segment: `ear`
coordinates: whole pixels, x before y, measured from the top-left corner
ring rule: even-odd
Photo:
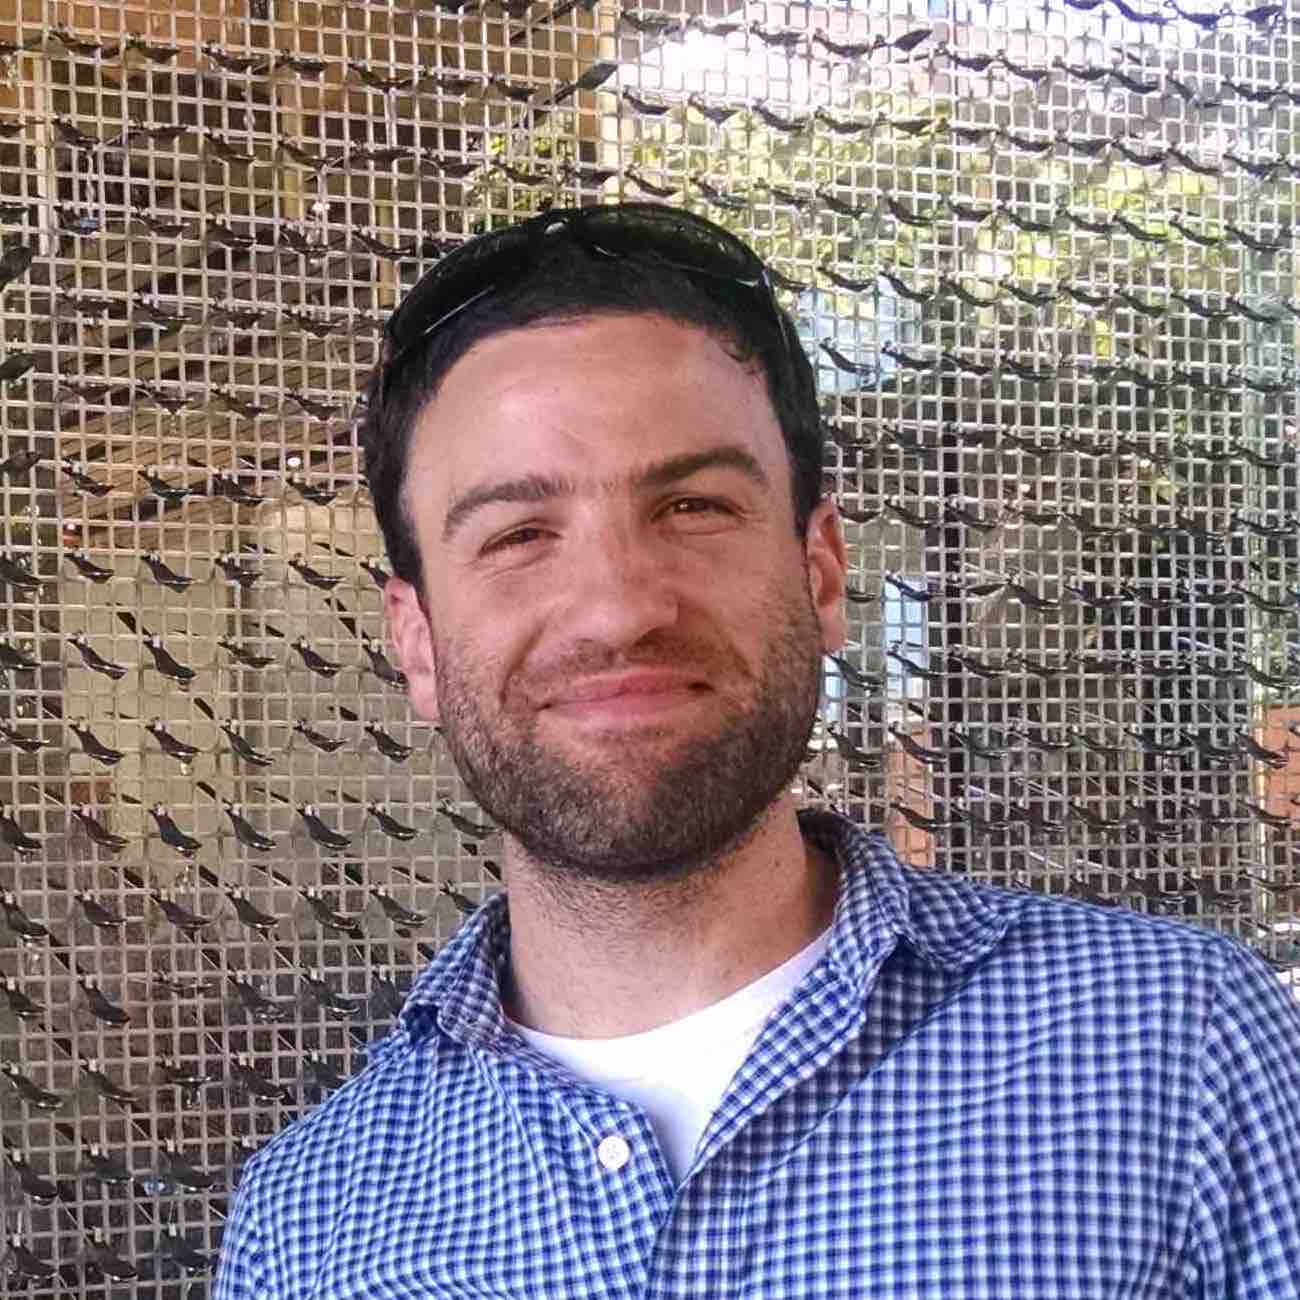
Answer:
[[[845,603],[847,556],[841,522],[835,502],[828,498],[821,501],[810,515],[805,542],[809,586],[814,606],[822,629],[823,651],[828,652],[839,650],[844,644],[847,634]]]
[[[408,680],[408,697],[415,713],[427,722],[438,724],[439,718],[436,679],[436,661],[428,617],[416,589],[402,578],[390,577],[385,585],[383,596],[384,610],[390,638],[400,667]]]

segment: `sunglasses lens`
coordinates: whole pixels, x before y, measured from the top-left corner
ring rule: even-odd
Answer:
[[[652,205],[618,207],[597,207],[580,210],[579,237],[600,252],[616,256],[638,256],[654,259],[686,271],[755,286],[762,281],[763,268],[756,255],[728,233],[685,213]]]
[[[415,285],[389,320],[387,331],[393,351],[400,351],[410,346],[437,324],[489,285],[508,282],[526,270],[529,255],[527,233],[516,227],[500,232],[496,237],[488,236],[450,254]]]
[[[382,403],[385,373],[425,337],[482,295],[520,280],[534,263],[549,231],[560,225],[594,256],[641,258],[692,274],[705,276],[721,285],[761,291],[785,338],[786,333],[761,260],[749,248],[725,231],[691,214],[654,204],[624,204],[547,212],[529,221],[474,240],[448,256],[421,279],[397,308],[386,326],[387,360],[381,370],[379,396]]]

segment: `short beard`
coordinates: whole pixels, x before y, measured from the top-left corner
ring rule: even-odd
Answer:
[[[520,727],[509,717],[490,717],[482,707],[492,697],[466,665],[473,657],[435,639],[437,684],[443,734],[463,781],[480,805],[534,861],[575,883],[663,884],[702,872],[742,844],[760,825],[764,814],[794,779],[806,752],[820,700],[821,632],[806,581],[800,590],[773,598],[766,613],[770,637],[757,679],[745,678],[749,697],[739,702],[718,696],[715,730],[692,739],[651,773],[637,771],[635,766],[576,766],[540,743],[536,714]],[[706,663],[666,635],[648,638],[637,647],[635,664]],[[570,676],[607,669],[609,656],[588,651]]]

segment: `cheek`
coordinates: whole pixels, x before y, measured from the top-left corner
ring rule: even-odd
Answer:
[[[516,632],[505,620],[480,617],[440,620],[433,634],[437,675],[441,691],[471,692],[483,702],[500,700],[517,668]]]

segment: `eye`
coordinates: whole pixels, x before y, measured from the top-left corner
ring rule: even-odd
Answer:
[[[666,506],[666,513],[676,516],[685,516],[712,513],[728,513],[727,507],[721,502],[710,498],[694,497],[685,497],[675,499]]]
[[[542,530],[536,527],[529,526],[515,529],[489,542],[482,550],[486,554],[527,545],[539,539],[544,535]]]
[[[691,496],[674,498],[666,502],[660,511],[662,517],[707,521],[712,516],[722,517],[734,515],[734,511],[727,503],[714,498]],[[546,528],[534,525],[522,525],[486,542],[480,554],[487,555],[525,548],[536,544],[551,535]]]

